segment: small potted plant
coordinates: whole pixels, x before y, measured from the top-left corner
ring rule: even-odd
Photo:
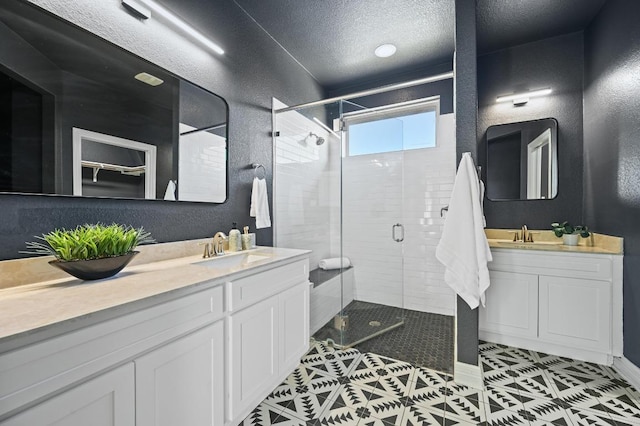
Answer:
[[[567,245],[574,246],[578,245],[578,237],[586,238],[590,236],[590,233],[587,226],[581,225],[571,225],[569,222],[565,221],[561,223],[552,223],[551,226],[555,235],[559,238],[562,237],[563,239],[563,244]]]
[[[107,226],[99,223],[82,225],[70,230],[62,229],[57,229],[41,236],[35,236],[41,241],[26,242],[28,250],[23,253],[43,255],[52,255],[57,258],[49,262],[52,266],[57,267],[74,276],[83,280],[94,280],[110,277],[121,271],[132,259],[138,252],[133,250],[139,244],[155,242],[149,233],[142,228],[136,229],[130,226],[115,224]]]

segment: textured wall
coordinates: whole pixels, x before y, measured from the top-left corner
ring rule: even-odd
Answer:
[[[476,133],[477,129],[477,109],[476,22],[476,0],[456,0],[456,16],[455,39],[456,52],[454,65],[456,74],[454,86],[455,99],[454,109],[456,116],[456,168],[464,152],[470,152],[472,157],[477,161]],[[478,309],[471,310],[462,299],[457,297],[457,361],[474,365],[478,365]]]
[[[637,224],[640,213],[640,29],[638,22],[640,16],[640,3],[621,0],[609,0],[598,16],[585,32],[584,147],[585,162],[584,210],[585,220],[595,231],[624,237],[624,356],[640,367],[640,271],[640,229]]]
[[[19,257],[18,250],[24,248],[24,242],[55,227],[71,227],[84,222],[115,221],[145,227],[160,241],[172,241],[210,236],[218,230],[228,231],[234,221],[254,227],[255,221],[248,216],[252,171],[248,164],[258,161],[266,166],[270,182],[272,163],[271,116],[270,108],[272,95],[291,105],[322,98],[323,94],[316,82],[288,55],[230,0],[166,0],[164,4],[225,48],[225,56],[218,56],[209,52],[157,16],[147,21],[139,21],[125,11],[118,0],[80,0],[73,2],[62,0],[31,0],[36,4],[225,98],[230,104],[229,145],[229,197],[227,202],[220,205],[183,202],[112,200],[23,195],[0,195],[0,260]],[[258,244],[271,244],[271,229],[258,231]]]
[[[502,50],[478,57],[478,163],[486,167],[486,129],[493,125],[554,117],[558,122],[558,195],[554,200],[485,201],[485,213],[488,227],[517,228],[525,224],[534,229],[548,229],[551,222],[567,220],[578,223],[582,221],[582,148],[583,131],[582,126],[583,34],[579,32]],[[516,107],[509,103],[495,103],[496,96],[522,91],[548,88],[554,90],[549,96],[531,99],[525,106]]]

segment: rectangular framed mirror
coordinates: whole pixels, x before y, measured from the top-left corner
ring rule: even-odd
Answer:
[[[557,196],[558,186],[557,133],[557,121],[553,118],[544,119],[490,126],[486,131],[487,145],[486,190],[487,198],[493,201],[518,200],[531,200],[552,199]]]
[[[0,193],[19,193],[118,198],[176,200],[222,203],[227,199],[228,177],[228,105],[224,99],[27,2],[10,1],[0,4],[0,151]]]

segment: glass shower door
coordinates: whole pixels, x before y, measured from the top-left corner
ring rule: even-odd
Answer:
[[[404,180],[403,121],[380,111],[368,110],[345,100],[342,110],[343,145],[341,161],[341,185],[342,193],[341,212],[342,226],[341,253],[355,265],[351,274],[343,273],[343,287],[342,332],[340,346],[349,347],[359,345],[396,328],[404,325],[404,267],[403,244],[405,233],[403,218]]]

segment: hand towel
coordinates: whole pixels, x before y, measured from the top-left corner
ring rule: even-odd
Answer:
[[[250,216],[256,218],[256,228],[258,229],[271,227],[266,180],[254,177],[252,189],[250,211]]]
[[[477,308],[481,302],[484,307],[484,294],[490,284],[487,262],[492,260],[490,249],[484,231],[484,219],[481,196],[484,187],[480,182],[470,153],[464,153],[457,172],[442,235],[436,250],[436,257],[446,267],[445,276],[445,282],[473,309]]]
[[[176,189],[176,185],[174,181],[173,180],[169,180],[164,196],[164,200],[169,200],[174,201],[176,200],[175,193]]]
[[[350,267],[351,265],[350,259],[345,257],[339,258],[333,258],[323,259],[319,261],[319,268],[324,270],[339,269]]]

